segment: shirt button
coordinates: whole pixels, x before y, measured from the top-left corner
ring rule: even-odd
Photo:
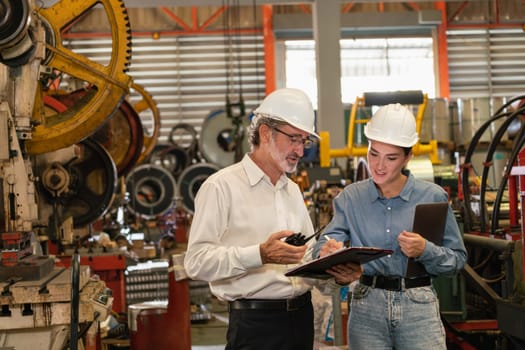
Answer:
[[[389,233],[390,231],[390,229],[386,229],[386,232]]]
[[[391,207],[387,207],[387,210],[391,210]]]

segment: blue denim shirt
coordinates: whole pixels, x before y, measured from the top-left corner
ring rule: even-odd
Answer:
[[[348,185],[333,201],[334,216],[314,247],[313,257],[317,259],[321,247],[326,241],[325,235],[338,241],[350,241],[350,246],[361,247],[375,247],[393,250],[393,254],[363,264],[364,274],[373,275],[405,276],[407,258],[401,251],[396,237],[404,230],[411,231],[415,207],[419,203],[448,201],[447,193],[440,186],[430,182],[417,179],[407,171],[408,178],[402,191],[398,196],[391,198],[382,197],[371,178]],[[467,254],[459,228],[451,208],[449,208],[442,246],[438,246],[427,240],[423,255],[415,259],[424,265],[426,270],[431,276],[444,275],[451,275],[459,271],[465,264]]]

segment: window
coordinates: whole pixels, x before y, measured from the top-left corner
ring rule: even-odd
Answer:
[[[361,95],[365,92],[374,92],[404,90],[421,90],[431,98],[435,96],[435,82],[433,48],[432,38],[373,38],[347,39],[341,40],[341,90],[343,103],[348,104],[354,102],[356,97]],[[315,51],[315,44],[313,40],[286,40],[285,44],[286,76],[286,86],[301,88],[311,97],[315,107],[317,104],[317,93]]]

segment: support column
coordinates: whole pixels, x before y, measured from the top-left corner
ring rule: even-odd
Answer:
[[[328,131],[330,136],[330,148],[342,148],[347,144],[344,135],[345,128],[341,90],[341,62],[340,53],[341,23],[341,3],[337,1],[315,0],[312,8],[314,40],[315,39],[318,100],[317,121],[318,131]],[[343,331],[347,328],[342,322],[339,291],[333,296],[334,332],[334,345],[343,345]]]
[[[337,1],[315,0],[312,7],[313,27],[316,50],[318,103],[317,122],[318,131],[328,131],[330,135],[330,148],[342,148],[346,143],[344,133],[345,129],[344,124],[344,120],[343,107],[341,95],[341,66],[340,49],[341,3]]]

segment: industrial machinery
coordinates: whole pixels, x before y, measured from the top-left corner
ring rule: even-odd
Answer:
[[[456,291],[443,294],[442,301],[447,309],[454,304],[455,311],[448,309],[444,314],[451,337],[458,348],[466,348],[461,344],[468,342],[481,349],[521,349],[525,347],[525,338],[521,326],[525,321],[525,283],[524,279],[525,263],[525,222],[523,212],[524,175],[523,166],[524,156],[525,128],[522,121],[525,111],[523,103],[524,96],[518,96],[509,100],[499,108],[479,126],[467,147],[459,171],[459,187],[458,196],[461,201],[459,211],[464,230],[464,240],[469,253],[468,263],[461,273],[461,277],[454,286]],[[516,121],[521,125],[513,140],[508,146],[509,150],[505,168],[499,183],[492,187],[488,186],[488,172],[494,165],[494,156],[503,139]],[[493,125],[497,125],[495,133],[486,147],[486,154],[481,164],[474,164],[473,157],[475,150],[481,146],[480,140]]]
[[[112,308],[113,300],[105,282],[92,276],[93,268],[99,267],[96,254],[80,259],[76,252],[84,240],[90,239],[90,225],[108,210],[113,201],[118,176],[125,176],[135,164],[146,158],[155,145],[159,130],[160,116],[151,96],[127,74],[131,56],[131,31],[124,3],[120,0],[55,1],[50,4],[28,0],[4,0],[0,7],[0,160],[0,285],[1,289],[0,346],[19,349],[76,349],[81,341],[86,349],[96,348],[95,337],[98,321],[102,321]],[[94,60],[70,49],[64,36],[75,24],[94,10],[103,15],[111,27],[112,53],[107,62]],[[154,131],[147,134],[138,115],[141,111],[150,116]],[[124,100],[129,93],[139,94],[142,98],[134,105]],[[62,263],[56,263],[49,253],[61,254]],[[131,143],[117,142],[119,135]],[[67,248],[73,249],[67,256]]]
[[[130,328],[130,338],[131,348],[136,349],[146,349],[150,347],[161,349],[191,350],[191,344],[190,340],[191,334],[189,321],[190,317],[190,312],[189,308],[183,305],[190,305],[190,297],[188,283],[188,277],[184,270],[183,264],[184,254],[177,254],[172,256],[169,262],[168,277],[168,298],[164,301],[153,301],[138,303],[130,306],[128,313]]]
[[[244,135],[244,129],[248,126],[249,122],[248,117],[244,115],[238,119],[238,126],[234,123],[225,110],[217,110],[210,113],[206,118],[203,124],[201,134],[199,140],[199,149],[207,161],[223,167],[233,164],[236,160],[236,150],[240,151],[242,155],[249,149],[246,135],[240,137],[240,145],[237,138],[238,130]]]
[[[320,165],[323,167],[329,167],[331,158],[344,157],[354,157],[365,156],[368,148],[366,140],[362,132],[364,126],[367,122],[372,113],[366,113],[365,108],[368,107],[384,105],[391,103],[399,103],[407,105],[413,105],[417,107],[416,118],[416,129],[419,135],[421,133],[422,121],[428,101],[428,96],[421,91],[397,91],[393,92],[365,92],[362,97],[357,97],[355,102],[352,106],[347,132],[347,143],[344,148],[336,149],[331,149],[329,134],[326,132],[322,132],[320,146]],[[439,163],[438,150],[436,140],[430,140],[426,145],[419,142],[413,148],[414,155],[429,155],[432,162],[436,164]]]
[[[365,93],[363,98],[358,98],[350,113],[347,136],[347,145],[340,149],[329,149],[329,136],[321,132],[322,138],[319,151],[321,169],[329,169],[323,181],[316,179],[319,169],[305,168],[305,172],[313,176],[308,181],[312,183],[311,194],[314,223],[322,223],[330,218],[330,199],[322,200],[327,194],[327,189],[334,189],[335,195],[344,186],[340,183],[345,177],[330,180],[328,174],[333,172],[332,158],[346,158],[350,173],[356,175],[349,180],[358,181],[368,176],[364,157],[367,151],[367,141],[362,133],[364,125],[372,115],[370,106],[398,102],[417,107],[415,114],[418,133],[425,140],[413,148],[414,154],[419,156],[409,162],[408,167],[415,176],[441,184],[450,193],[450,201],[464,235],[464,241],[468,251],[468,263],[458,276],[437,278],[432,282],[439,296],[441,313],[447,332],[448,349],[498,349],[515,350],[525,348],[525,338],[522,326],[525,321],[525,279],[524,217],[522,207],[525,185],[524,156],[525,130],[523,119],[525,115],[524,96],[518,96],[502,102],[491,103],[486,99],[471,101],[465,100],[460,104],[476,106],[469,110],[473,116],[463,115],[463,121],[452,115],[453,108],[440,108],[443,104],[441,100],[430,113],[440,113],[439,117],[430,114],[431,120],[422,120],[426,113],[427,97],[419,92],[395,92],[391,93]],[[462,140],[447,138],[432,139],[434,135],[458,135]],[[439,131],[424,135],[430,129]],[[462,126],[460,132],[452,129]],[[444,123],[434,125],[439,119]],[[453,157],[456,164],[449,164]],[[491,114],[491,105],[496,106]]]
[[[149,157],[156,145],[160,121],[159,113],[151,96],[127,74],[131,56],[130,26],[123,0],[59,0],[47,6],[33,0],[2,0],[0,8],[0,136],[0,289],[0,347],[51,349],[75,348],[78,336],[94,335],[94,325],[112,309],[122,313],[126,307],[124,280],[125,261],[119,253],[90,249],[92,223],[116,207],[117,223],[125,226],[124,212],[154,220],[172,209],[176,191],[181,195],[182,205],[188,214],[193,211],[193,200],[202,182],[221,167],[231,164],[237,157],[233,150],[248,150],[236,144],[234,127],[244,127],[245,119],[239,126],[231,123],[232,110],[212,112],[205,121],[198,151],[194,131],[181,126],[192,138],[188,146],[174,143],[170,133],[171,145],[157,154],[161,165],[168,165],[168,172]],[[488,178],[503,137],[525,114],[523,103],[515,108],[514,103],[525,99],[521,96],[504,104],[468,141],[457,160],[456,187],[451,200],[464,231],[469,254],[469,263],[459,277],[435,280],[451,348],[468,349],[519,349],[525,347],[523,331],[525,290],[523,275],[525,269],[523,196],[525,184],[524,126],[517,131],[505,154],[508,158],[500,183],[489,189]],[[168,268],[168,302],[160,307],[145,306],[129,319],[136,344],[152,341],[143,337],[150,335],[161,338],[154,330],[176,327],[184,331],[183,346],[189,347],[189,302],[185,277],[176,278],[182,264],[178,261]],[[421,131],[428,98],[420,90],[388,94],[365,93],[352,107],[345,148],[330,149],[328,134],[324,134],[319,149],[321,168],[329,167],[331,159],[336,157],[357,158],[366,154],[365,140],[355,141],[369,116],[360,112],[372,105],[397,102],[416,105],[417,127]],[[94,8],[111,26],[112,54],[107,61],[91,59],[68,48],[64,34]],[[307,167],[309,178],[303,180],[305,192],[312,191],[310,204],[318,227],[330,220],[331,201],[344,184],[342,174]],[[416,145],[414,153],[430,157],[432,167],[439,163],[437,143],[432,139]],[[486,148],[480,172],[473,165],[473,155]],[[366,163],[357,163],[356,180],[366,177]],[[153,131],[148,133],[142,121],[143,112],[152,118]],[[492,138],[481,137],[495,125],[499,125]],[[139,102],[131,103],[127,98],[131,93],[142,96]],[[63,254],[60,266],[48,254]],[[93,270],[99,274],[103,281],[92,277]],[[113,296],[108,295],[107,286],[113,290]],[[199,153],[210,163],[203,163]],[[78,250],[84,255],[76,260]]]
[[[126,187],[130,197],[128,207],[130,211],[136,215],[149,219],[153,219],[166,213],[174,207],[176,194],[176,182],[172,174],[162,166],[153,164],[143,164],[133,169],[126,178]]]

